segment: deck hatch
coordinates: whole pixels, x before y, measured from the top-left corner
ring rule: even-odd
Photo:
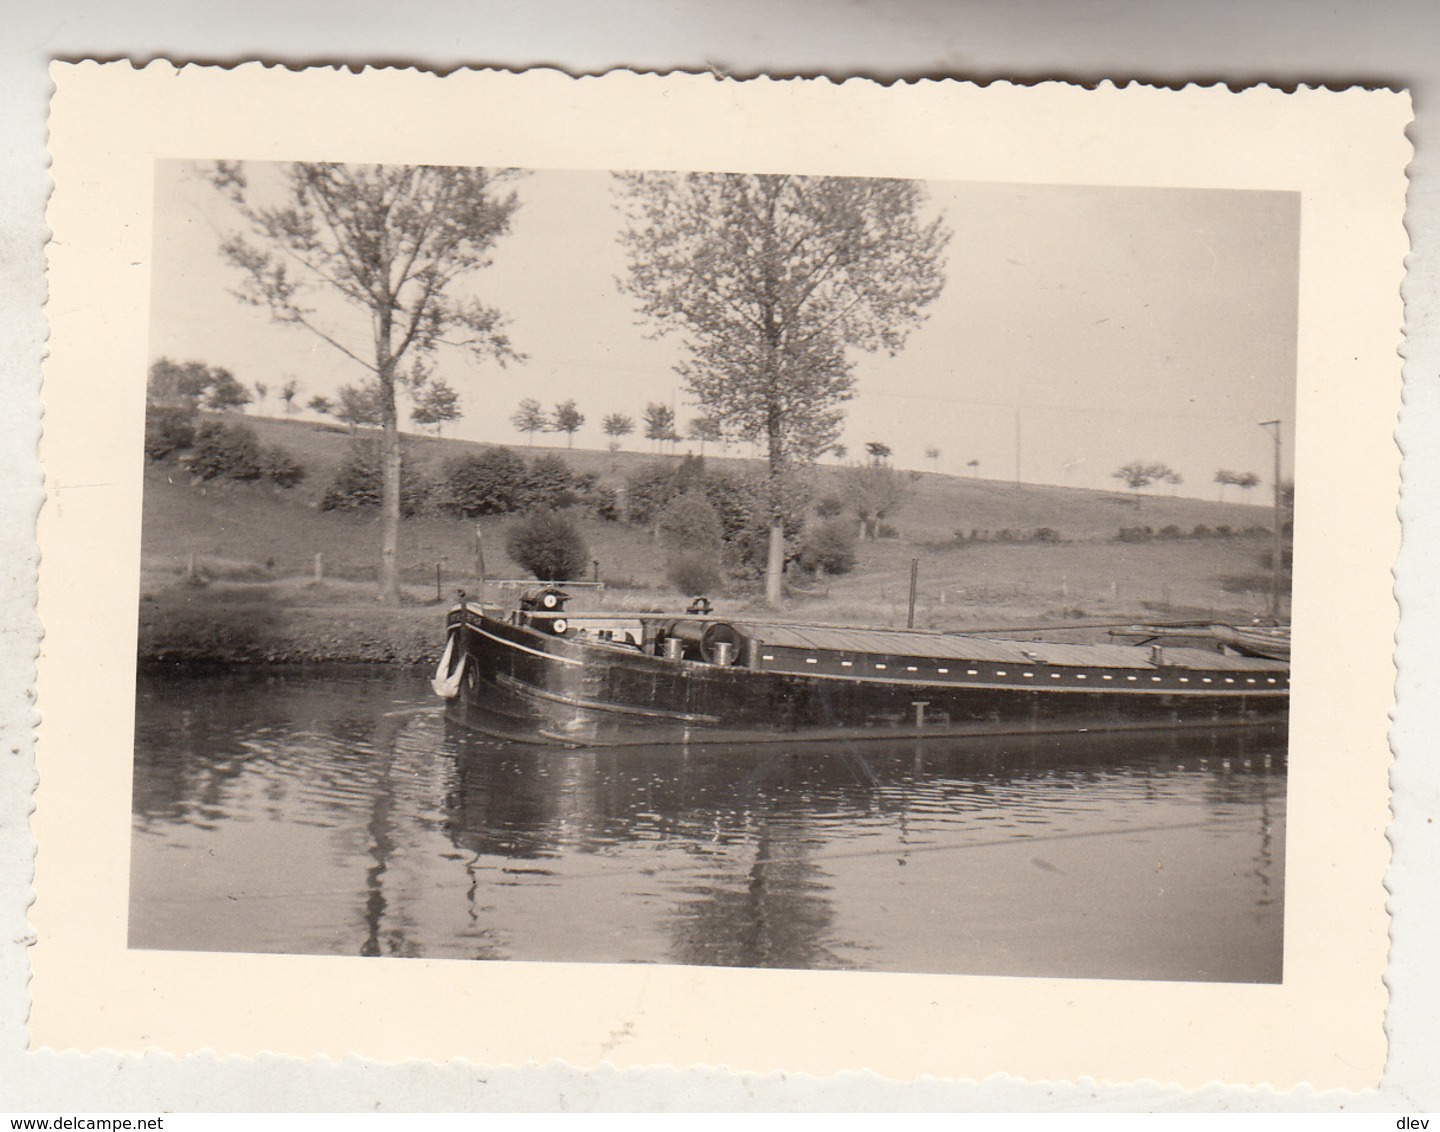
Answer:
[[[788,625],[736,621],[735,627],[768,647],[794,649],[811,653],[826,652],[880,656],[909,660],[961,660],[1019,667],[1029,663],[1065,668],[1151,668],[1147,651],[1132,646],[1103,644],[1084,645],[985,638],[915,631]],[[1256,673],[1284,673],[1288,666],[1282,661],[1226,655],[1202,649],[1166,646],[1164,667]]]

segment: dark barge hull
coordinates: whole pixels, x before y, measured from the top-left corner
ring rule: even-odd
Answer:
[[[851,652],[768,646],[752,658],[756,667],[650,655],[638,649],[588,638],[564,637],[466,605],[451,612],[448,625],[454,644],[449,670],[460,674],[458,693],[449,701],[448,715],[459,723],[502,738],[578,746],[741,742],[1062,733],[1284,724],[1288,716],[1288,666],[1258,660],[1253,666],[1192,658],[1188,663],[1150,664],[1145,649],[1108,649],[1105,658],[1134,653],[1132,664],[1078,664],[1073,654],[1057,665],[1027,651],[1023,661],[918,657],[905,652]],[[905,635],[886,630],[877,636],[903,646]]]

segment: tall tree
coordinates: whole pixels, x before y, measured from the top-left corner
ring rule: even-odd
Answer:
[[[568,399],[557,404],[553,413],[549,419],[547,426],[550,430],[565,433],[567,437],[567,448],[573,447],[573,436],[583,425],[587,418],[578,410],[575,399]]]
[[[285,406],[286,415],[295,413],[295,400],[300,391],[300,385],[297,379],[289,378],[282,386],[280,390],[280,397]]]
[[[815,178],[786,175],[617,173],[626,226],[621,237],[631,268],[622,285],[657,332],[678,334],[688,358],[677,368],[689,391],[730,436],[764,444],[767,458],[769,531],[765,597],[772,606],[782,598],[785,485],[792,466],[811,462],[837,439],[843,412],[837,407],[853,394],[851,348],[896,354],[944,286],[943,251],[949,236],[940,220],[922,221],[923,191],[915,182],[850,178]]]
[[[643,417],[646,438],[656,441],[658,448],[675,435],[675,416],[672,408],[662,402],[652,402],[647,404]]]
[[[941,455],[941,450],[937,447],[932,446],[925,449],[925,456],[932,464],[932,469],[938,469],[939,462]]]
[[[477,358],[502,362],[521,359],[508,340],[501,312],[459,292],[464,279],[489,265],[492,248],[508,231],[519,199],[504,187],[514,172],[473,168],[297,163],[280,166],[277,191],[250,184],[248,172],[240,163],[219,162],[211,169],[211,183],[228,197],[249,230],[229,237],[222,246],[224,257],[242,273],[241,300],[268,309],[274,321],[306,329],[361,367],[379,402],[381,435],[381,546],[378,576],[381,600],[397,605],[400,599],[398,558],[402,461],[396,393],[421,388],[429,376],[433,355],[442,344],[463,348]]]
[[[411,414],[412,421],[421,427],[434,426],[437,437],[441,435],[444,424],[459,420],[463,416],[458,393],[444,379],[432,377],[416,395],[414,408]]]
[[[258,380],[252,383],[256,396],[256,401],[257,405],[262,405],[268,396],[270,388],[268,384]]]
[[[866,443],[865,447],[873,465],[881,465],[892,456],[892,450],[889,445],[878,441],[871,441]]]
[[[510,418],[511,425],[518,431],[527,434],[527,446],[533,445],[533,436],[535,432],[544,430],[547,423],[547,417],[539,401],[533,398],[526,398],[521,400],[516,411]]]
[[[322,395],[313,395],[307,404],[306,407],[312,411],[325,415],[330,415],[334,413],[335,407],[333,403],[329,398]]]
[[[618,451],[620,447],[622,438],[634,431],[635,425],[633,418],[626,414],[620,413],[611,413],[604,416],[602,428],[605,434],[611,438],[610,447],[612,451]]]
[[[838,462],[843,462],[846,458],[848,454],[848,449],[846,445],[842,443],[836,443],[831,445],[830,451]]]

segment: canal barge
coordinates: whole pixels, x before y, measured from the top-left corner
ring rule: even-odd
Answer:
[[[572,746],[1025,734],[1273,724],[1288,718],[1289,663],[1225,647],[1050,643],[927,631],[809,625],[716,616],[703,598],[683,614],[569,613],[563,589],[547,585],[524,594],[514,611],[463,599],[447,615],[447,642],[433,681],[454,720],[498,737]]]

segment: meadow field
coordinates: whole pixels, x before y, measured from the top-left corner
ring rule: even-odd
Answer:
[[[399,610],[379,608],[373,597],[380,528],[375,512],[323,511],[319,501],[353,443],[347,429],[308,421],[244,417],[263,444],[283,447],[306,467],[306,479],[295,487],[192,477],[180,462],[150,463],[145,472],[142,544],[141,654],[155,659],[420,660],[434,651],[442,615],[457,589],[496,596],[494,581],[525,576],[504,552],[507,515],[470,520],[420,515],[402,523],[401,558],[407,601]],[[918,561],[917,627],[963,630],[1052,624],[1198,618],[1246,621],[1264,614],[1269,584],[1264,535],[1117,541],[1121,528],[1253,530],[1270,527],[1269,493],[1252,503],[1124,491],[1102,492],[914,471],[902,507],[888,519],[896,537],[861,541],[854,570],[842,575],[792,578],[782,615],[824,623],[905,625],[912,558]],[[586,516],[579,519],[604,592],[576,599],[618,608],[670,608],[683,600],[666,582],[664,551],[648,528]],[[615,452],[524,444],[511,446],[528,455],[558,453],[578,472],[594,472],[603,483],[618,483],[645,462],[680,458],[637,449]],[[409,437],[408,459],[433,466],[476,445],[462,440]],[[763,608],[758,587],[741,583],[714,597],[718,608],[733,615]],[[814,497],[844,493],[843,469],[832,461],[814,469]],[[708,446],[706,466],[741,466],[745,459]],[[490,586],[477,577],[477,530]],[[1057,541],[1029,540],[1042,527]],[[317,554],[324,579],[314,582]],[[1004,530],[1016,541],[997,541]]]

